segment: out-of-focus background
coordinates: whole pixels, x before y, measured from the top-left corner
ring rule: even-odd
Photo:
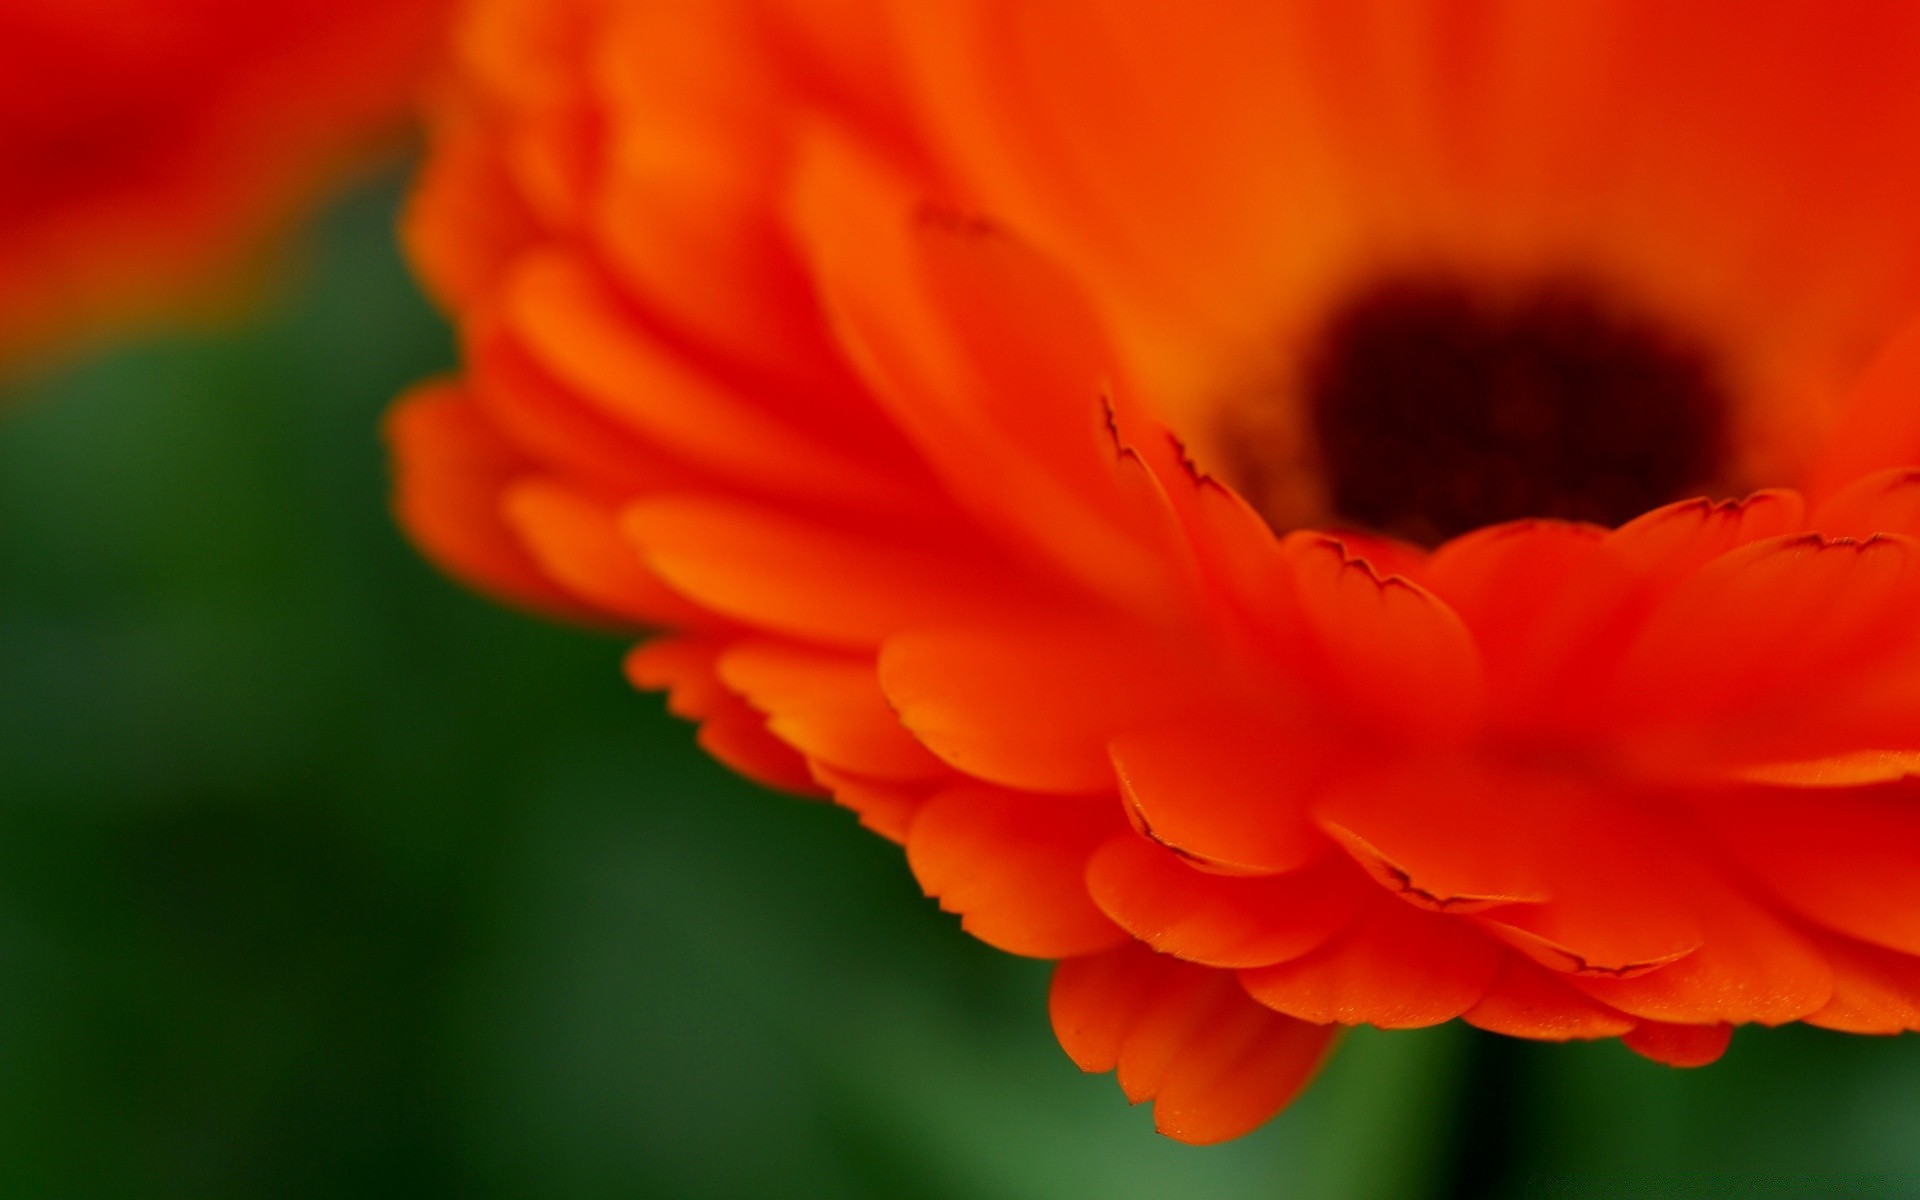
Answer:
[[[898,852],[832,807],[759,792],[707,761],[656,698],[629,692],[617,673],[620,641],[503,612],[440,578],[408,549],[387,517],[378,417],[397,390],[454,362],[449,333],[406,278],[390,232],[400,185],[391,179],[335,205],[308,239],[301,267],[264,314],[244,328],[123,347],[7,387],[0,411],[0,1197],[48,1197],[1031,1198],[1920,1195],[1920,1042],[1845,1038],[1804,1029],[1742,1032],[1721,1065],[1676,1073],[1613,1045],[1538,1048],[1460,1029],[1353,1034],[1307,1098],[1259,1133],[1220,1148],[1190,1149],[1159,1138],[1108,1077],[1082,1077],[1053,1043],[1045,1018],[1046,968],[974,944],[917,892]]]

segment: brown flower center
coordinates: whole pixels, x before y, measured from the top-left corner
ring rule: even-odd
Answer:
[[[1308,361],[1303,394],[1319,469],[1334,515],[1356,525],[1428,544],[1482,525],[1526,517],[1550,517],[1617,524],[1653,507],[1697,493],[1715,483],[1725,467],[1729,406],[1705,350],[1670,329],[1608,305],[1595,288],[1555,281],[1506,297],[1491,297],[1444,278],[1412,278],[1380,284],[1356,295],[1329,318]]]

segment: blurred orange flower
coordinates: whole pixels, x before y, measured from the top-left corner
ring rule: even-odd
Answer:
[[[216,286],[329,182],[399,135],[448,17],[446,0],[0,0],[0,359],[95,326],[136,319]]]
[[[1711,1062],[1746,1022],[1893,1033],[1920,1017],[1920,496],[1920,333],[1896,337],[1920,291],[1920,9],[1904,4],[1290,2],[615,3],[496,0],[475,12],[406,229],[415,263],[462,330],[465,372],[410,396],[391,417],[400,516],[429,555],[483,589],[558,614],[674,631],[632,654],[634,682],[665,689],[714,755],[770,785],[829,794],[904,847],[920,883],[982,940],[1058,960],[1051,1015],[1076,1063],[1109,1071],[1171,1136],[1204,1143],[1250,1130],[1304,1086],[1341,1025],[1469,1024],[1522,1038],[1612,1038],[1674,1066]]]

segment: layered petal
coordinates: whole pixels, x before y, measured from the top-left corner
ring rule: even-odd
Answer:
[[[1088,863],[1096,848],[1111,836],[1119,817],[1110,805],[1031,795],[978,786],[951,789],[931,799],[912,820],[906,842],[908,861],[922,887],[948,911],[961,914],[963,929],[1003,950],[1037,957],[1058,958],[1090,953],[1126,941],[1126,934],[1103,914],[1090,897],[1085,880]]]
[[[1840,415],[1845,383],[1920,296],[1920,119],[1920,19],[1899,6],[1751,11],[1730,3],[1322,3],[917,5],[894,0],[612,6],[497,0],[475,30],[408,237],[463,333],[467,379],[396,419],[403,513],[426,548],[480,584],[526,602],[685,631],[630,660],[717,753],[760,780],[829,794],[904,848],[920,885],[982,940],[1019,954],[1063,958],[1050,1002],[1063,1045],[1187,1141],[1244,1133],[1302,1087],[1341,1024],[1409,1028],[1453,1020],[1540,1041],[1616,1037],[1656,1062],[1699,1066],[1722,1053],[1734,1024],[1800,1021],[1875,1033],[1913,1026],[1920,945],[1904,778],[1920,769],[1920,491],[1907,413],[1912,347],[1895,346]],[[1451,420],[1482,401],[1499,436],[1585,402],[1630,446],[1641,393],[1701,406],[1698,447],[1656,445],[1594,486],[1649,510],[1613,528],[1536,518],[1469,531],[1430,550],[1383,535],[1341,471],[1467,471],[1435,447],[1341,459],[1325,432],[1341,419],[1385,441],[1398,412]],[[1429,277],[1461,312],[1392,311],[1385,351],[1419,391],[1357,416],[1334,408],[1380,400],[1331,339],[1353,300]],[[1561,379],[1614,354],[1632,396]],[[1394,530],[1461,529],[1414,512]],[[1690,464],[1686,479],[1654,480],[1665,456]]]
[[[1184,965],[1132,945],[1098,955],[1069,959],[1056,968],[1049,1004],[1056,1033],[1072,1060],[1086,1072],[1116,1071],[1130,1102],[1154,1101],[1156,1129],[1184,1142],[1203,1144],[1229,1139],[1256,1128],[1306,1086],[1332,1045],[1333,1029],[1286,1018],[1252,1002],[1229,974]]]

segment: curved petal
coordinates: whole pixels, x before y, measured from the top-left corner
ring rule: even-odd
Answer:
[[[1920,319],[1910,320],[1882,349],[1851,388],[1837,428],[1828,433],[1825,450],[1810,476],[1809,491],[1816,497],[1826,501],[1861,477],[1889,468],[1909,467],[1920,463]],[[1855,532],[1848,529],[1824,529],[1834,534]]]
[[[1608,978],[1587,974],[1570,975],[1570,982],[1603,1003],[1644,1019],[1682,1024],[1742,1023],[1780,1024],[1804,1018],[1827,1004],[1834,993],[1834,972],[1814,941],[1723,882],[1702,873],[1689,882],[1687,893],[1703,934],[1699,948],[1668,964],[1625,978]]]
[[[1633,754],[1657,770],[1668,756],[1680,767],[1763,762],[1865,749],[1919,749],[1920,692],[1905,680],[1920,643],[1911,615],[1920,605],[1920,542],[1890,535],[1857,541],[1806,534],[1760,542],[1721,557],[1685,581],[1652,615],[1623,657],[1606,695],[1616,736],[1635,739]]]
[[[1733,1026],[1724,1023],[1704,1025],[1669,1024],[1655,1021],[1642,1021],[1622,1037],[1623,1042],[1635,1052],[1653,1061],[1674,1067],[1701,1067],[1717,1061],[1729,1046]]]
[[[1834,992],[1828,1003],[1805,1018],[1809,1024],[1850,1033],[1884,1035],[1920,1029],[1920,959],[1832,937],[1821,939],[1821,949],[1834,971]]]
[[[905,845],[912,824],[931,797],[927,785],[894,783],[869,780],[815,762],[811,766],[816,781],[830,792],[834,802],[854,812],[863,827],[897,844]]]
[[[768,718],[768,731],[812,760],[877,781],[922,782],[948,777],[946,768],[907,734],[880,691],[873,659],[825,653],[790,644],[770,641],[751,641],[730,646],[719,658],[716,669],[722,681]]]
[[[1197,870],[1166,849],[1130,832],[1111,839],[1096,852],[1088,867],[1088,887],[1095,901],[1111,919],[1154,950],[1183,960],[1223,968],[1263,966],[1296,958],[1319,947],[1349,925],[1359,914],[1365,892],[1348,868],[1312,868],[1286,875],[1246,879],[1226,877]]]
[[[989,944],[1012,953],[1049,958],[1087,954],[1127,940],[1126,934],[1109,920],[1091,900],[1085,880],[1088,860],[1121,822],[1112,803],[1085,802],[972,786],[943,791],[921,808],[908,829],[907,860],[923,889],[947,911],[960,914],[962,928]]]
[[[1281,551],[1291,568],[1292,597],[1306,643],[1303,649],[1309,668],[1321,673],[1333,691],[1354,706],[1357,719],[1415,743],[1453,742],[1476,730],[1484,716],[1485,684],[1483,669],[1470,634],[1455,613],[1430,592],[1400,575],[1381,576],[1366,559],[1354,557],[1337,537],[1302,531],[1284,539]]]
[[[929,750],[960,772],[1009,786],[1066,793],[1111,792],[1116,783],[1106,747],[1112,739],[1152,725],[1191,703],[1200,682],[1190,677],[1195,664],[1181,661],[1144,627],[1098,612],[1057,614],[1011,609],[997,624],[929,628],[900,634],[884,643],[880,657],[881,685],[904,725]]]
[[[566,588],[586,604],[641,625],[697,627],[714,623],[710,615],[673,591],[647,569],[629,540],[623,535],[615,508],[567,485],[546,478],[512,484],[503,497],[505,519],[550,580]]]
[[[1635,1028],[1635,1020],[1586,996],[1549,971],[1513,954],[1504,958],[1499,974],[1482,997],[1462,1015],[1466,1023],[1489,1032],[1538,1040],[1556,1041],[1618,1037]]]
[[[1048,1003],[1058,1039],[1078,1067],[1089,1072],[1117,1071],[1130,1102],[1155,1101],[1155,1126],[1166,1135],[1195,1145],[1219,1142],[1249,1132],[1291,1101],[1306,1085],[1332,1048],[1333,1028],[1292,1020],[1251,1002],[1230,973],[1183,964],[1132,944],[1102,954],[1063,961],[1056,969]]]
[[[1114,771],[1136,827],[1147,837],[1210,869],[1229,873],[1272,874],[1293,871],[1325,855],[1327,840],[1306,818],[1306,800],[1331,768],[1326,751],[1305,732],[1292,734],[1218,713],[1181,716],[1114,739],[1109,747]]]
[[[1741,789],[1698,804],[1704,825],[1747,874],[1799,915],[1846,936],[1910,955],[1920,955],[1920,813],[1920,785],[1911,784],[1815,791],[1768,788]]]
[[[1552,895],[1551,856],[1543,851],[1554,842],[1568,790],[1550,778],[1488,767],[1471,761],[1417,760],[1403,767],[1354,772],[1314,797],[1310,806],[1320,826],[1383,886],[1415,906],[1441,912],[1466,913],[1508,904],[1541,902]]]
[[[870,649],[896,633],[923,624],[965,619],[1006,600],[1016,612],[1020,604],[1009,596],[1007,575],[952,544],[942,547],[800,519],[788,513],[730,498],[661,494],[633,503],[623,513],[623,524],[649,568],[681,594],[714,611],[761,628],[849,648]]]
[[[1808,522],[1814,530],[1830,538],[1867,539],[1886,532],[1920,536],[1920,467],[1898,466],[1864,475],[1830,495],[1813,512]],[[1916,387],[1909,404],[1920,410],[1920,387]]]
[[[530,607],[572,618],[592,617],[596,612],[550,579],[508,523],[504,510],[505,493],[513,483],[530,475],[536,467],[504,440],[456,385],[422,385],[389,412],[384,429],[395,463],[393,503],[398,519],[419,546],[445,570],[484,589]]]
[[[626,657],[625,670],[632,685],[643,690],[667,690],[669,712],[699,724],[698,743],[718,760],[748,778],[769,787],[802,795],[818,795],[821,790],[804,760],[791,746],[769,734],[766,718],[727,688],[718,678],[717,665],[724,644],[706,637],[668,637],[635,647]]]
[[[1395,901],[1381,899],[1359,923],[1326,946],[1300,959],[1240,972],[1242,983],[1255,999],[1278,1012],[1316,1023],[1367,1024],[1387,1028],[1413,1028],[1443,1023],[1466,1012],[1485,996],[1499,971],[1502,955],[1496,945],[1462,919],[1426,913]]]

